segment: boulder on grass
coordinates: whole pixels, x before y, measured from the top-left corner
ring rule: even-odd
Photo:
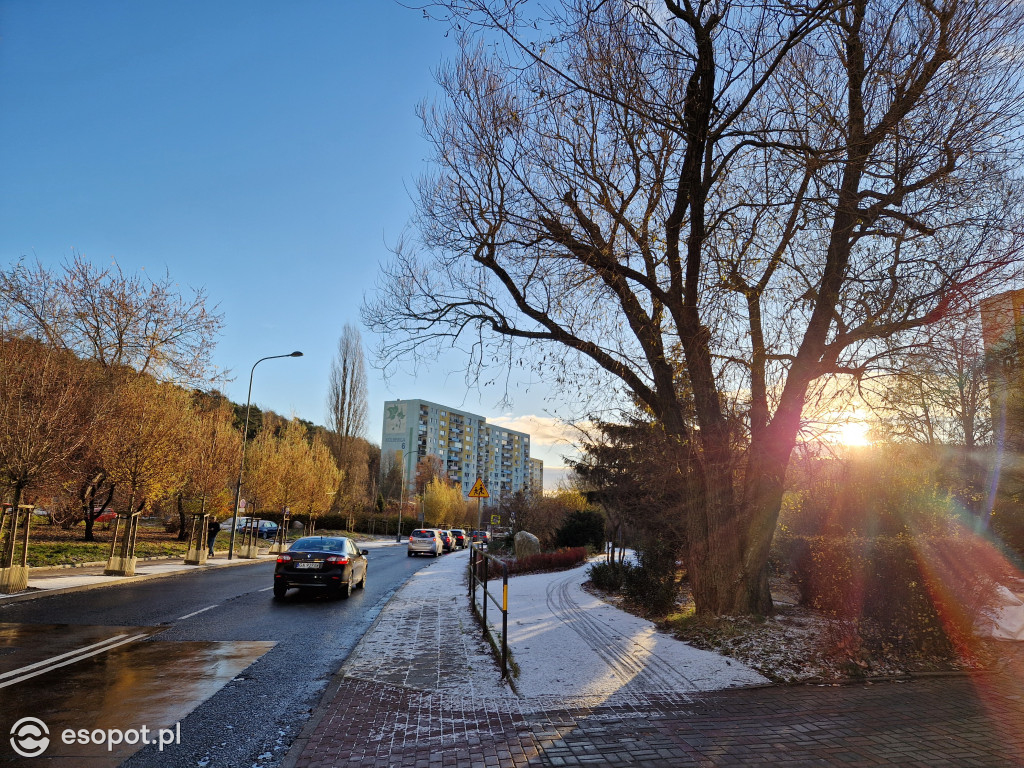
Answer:
[[[525,531],[521,531],[514,536],[514,545],[515,555],[518,560],[531,555],[540,554],[541,550],[539,539],[532,534]]]

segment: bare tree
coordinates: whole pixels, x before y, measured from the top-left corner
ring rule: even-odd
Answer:
[[[335,505],[348,514],[349,527],[351,531],[356,509],[366,506],[368,487],[366,442],[362,439],[366,429],[367,401],[367,389],[364,352],[359,331],[354,325],[346,324],[338,344],[338,349],[331,368],[328,397],[328,427],[332,434],[332,447],[340,473]]]
[[[367,402],[367,388],[364,353],[360,333],[354,325],[346,324],[339,340],[337,352],[331,367],[328,398],[328,426],[342,441],[363,436],[366,428]]]
[[[381,334],[380,358],[386,366],[410,355],[428,358],[443,343],[468,345],[473,365],[530,358],[564,384],[579,370],[598,370],[645,406],[677,445],[668,456],[686,482],[686,564],[699,613],[770,613],[766,563],[807,395],[827,377],[859,376],[884,360],[885,342],[963,308],[1010,269],[1020,240],[1020,191],[1014,175],[1020,156],[1024,6],[1009,0],[836,0],[760,3],[563,0],[530,17],[532,5],[494,0],[453,0],[428,4],[465,32],[460,58],[438,75],[446,101],[421,109],[437,172],[419,184],[417,240],[400,243],[375,300],[363,306],[366,323]]]
[[[928,327],[911,347],[893,361],[892,370],[875,377],[863,377],[859,393],[878,418],[887,437],[899,441],[935,445],[943,444],[963,446],[969,450],[988,442],[991,435],[991,424],[985,364],[985,353],[980,330],[973,318],[955,318]]]
[[[100,269],[77,253],[59,270],[47,270],[40,261],[32,265],[22,260],[0,271],[0,313],[14,331],[39,339],[55,347],[71,350],[84,359],[95,360],[107,368],[128,367],[166,381],[203,383],[213,376],[212,355],[215,339],[223,324],[223,316],[206,308],[206,294],[199,288],[186,297],[168,273],[158,280],[138,275],[125,275],[118,264]]]

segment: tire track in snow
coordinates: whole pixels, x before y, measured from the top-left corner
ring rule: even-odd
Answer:
[[[699,686],[682,672],[656,655],[651,647],[618,631],[610,624],[597,618],[582,608],[572,595],[573,581],[579,576],[575,573],[548,585],[546,595],[547,605],[552,614],[578,635],[609,667],[623,685],[632,684],[650,692],[673,692],[698,690]]]

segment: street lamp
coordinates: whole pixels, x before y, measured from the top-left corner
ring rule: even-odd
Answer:
[[[407,487],[406,463],[412,458],[412,450],[413,428],[410,427],[409,434],[409,440],[406,444],[407,448],[403,453],[402,468],[402,485],[400,495],[400,501],[398,521],[398,530],[396,534],[396,542],[401,544],[402,538],[401,525]]]
[[[300,350],[287,354],[270,356],[259,359],[252,366],[247,397],[245,423],[243,431],[243,437],[240,466],[234,502],[234,514],[230,534],[228,560],[232,560],[239,511],[240,495],[244,468],[245,450],[250,412],[251,392],[255,367],[261,362],[271,359],[290,357],[300,357],[304,355]]]

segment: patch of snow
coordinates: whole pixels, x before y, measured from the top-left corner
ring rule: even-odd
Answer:
[[[764,683],[768,680],[751,668],[713,652],[697,649],[658,631],[652,622],[625,612],[584,591],[582,584],[587,581],[587,564],[568,571],[518,576],[509,583],[509,612],[516,619],[509,629],[509,645],[521,672],[516,686],[525,698],[566,698],[591,702],[654,694],[682,694]]]
[[[979,622],[978,630],[983,636],[1001,640],[1024,640],[1024,600],[1005,586],[999,586],[996,590],[996,604],[983,611],[983,620]]]

